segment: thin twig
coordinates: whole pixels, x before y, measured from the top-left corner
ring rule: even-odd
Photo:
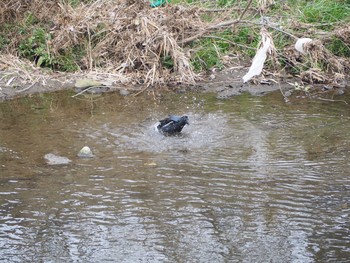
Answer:
[[[32,84],[25,88],[21,90],[15,91],[18,93],[23,92],[30,89],[30,88],[36,84],[36,82],[33,82]]]
[[[268,27],[285,34],[291,37],[292,38],[297,39],[299,38],[294,35],[290,33],[278,28],[268,24],[264,24],[257,22],[255,22],[247,20],[243,20],[240,22],[244,23],[243,22],[248,24],[252,24],[262,26],[262,25]]]
[[[209,36],[202,36],[205,38],[211,38],[221,40],[226,42],[235,46],[239,46],[243,48],[249,49],[256,50],[256,48],[254,48],[247,46],[237,43],[233,42],[234,41],[227,40],[227,39],[216,36],[211,36],[207,35]]]
[[[200,9],[200,12],[209,12],[207,13],[214,12],[223,12],[228,10],[223,8],[219,8],[217,9]],[[243,9],[239,7],[233,7],[231,8],[230,9],[230,10],[235,11],[240,11]],[[248,8],[251,10],[257,11],[257,9],[255,8]]]
[[[349,103],[344,100],[335,100],[331,99],[321,98],[319,97],[318,99],[323,101],[338,102],[343,102],[348,105]]]
[[[143,89],[138,92],[132,95],[135,97],[142,93],[149,88],[148,87],[147,84]]]
[[[246,8],[244,9],[240,16],[238,20],[240,20],[238,21],[242,20],[243,17],[248,10],[251,5],[253,0],[250,0],[247,4]]]
[[[252,3],[253,0],[250,0],[247,4],[246,8],[245,8],[241,14],[238,19],[233,20],[229,20],[221,23],[210,26],[205,29],[201,32],[193,36],[188,38],[181,41],[181,44],[184,45],[197,39],[203,36],[205,33],[214,29],[218,29],[220,28],[229,26],[240,23],[242,20],[242,19]]]

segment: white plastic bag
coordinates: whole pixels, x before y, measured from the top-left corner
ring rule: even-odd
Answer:
[[[300,52],[303,53],[305,53],[304,46],[304,44],[308,43],[312,41],[312,39],[308,38],[299,38],[296,43],[295,45],[295,49]]]
[[[275,49],[272,38],[271,37],[266,30],[267,29],[262,29],[261,32],[262,39],[260,45],[262,45],[257,52],[254,58],[253,59],[252,64],[249,69],[248,73],[243,76],[243,81],[244,83],[250,80],[253,76],[257,76],[258,75],[262,72],[265,61],[267,57],[268,52],[269,53],[271,54]]]

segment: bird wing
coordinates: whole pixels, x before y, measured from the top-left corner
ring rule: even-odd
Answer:
[[[182,116],[170,115],[169,118],[171,120],[175,122],[176,122],[180,121],[181,117]]]
[[[176,123],[174,121],[170,120],[164,125],[161,126],[163,127],[167,127],[173,124],[174,123]]]

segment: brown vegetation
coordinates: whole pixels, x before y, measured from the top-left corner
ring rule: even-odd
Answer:
[[[24,20],[29,13],[34,12],[40,21],[51,21],[51,27],[47,29],[53,37],[47,41],[47,48],[52,55],[62,53],[73,47],[84,47],[85,54],[78,63],[80,69],[92,71],[99,67],[112,74],[118,74],[122,73],[130,79],[141,84],[145,83],[149,85],[173,82],[194,83],[195,74],[190,66],[189,55],[180,45],[181,41],[198,32],[204,25],[196,10],[192,8],[168,5],[162,8],[150,8],[149,3],[141,1],[133,1],[113,0],[97,1],[90,5],[80,5],[75,8],[61,2],[36,0],[32,1],[14,1],[0,4],[0,15],[2,23],[14,20]],[[24,36],[18,35],[11,35],[10,54],[16,49]],[[162,63],[166,58],[173,63],[170,68],[164,67]]]
[[[305,53],[303,54],[299,52],[292,48],[288,49],[286,53],[289,64],[296,68],[301,69],[299,75],[298,75],[303,82],[313,84],[332,84],[337,85],[344,81],[346,77],[346,73],[350,71],[350,63],[348,59],[335,56],[330,51],[326,49],[321,40],[314,40],[310,42],[305,44],[304,47]]]
[[[22,25],[31,28],[40,25],[50,36],[45,41],[45,48],[49,58],[70,52],[74,48],[81,49],[83,54],[75,63],[80,71],[94,73],[96,78],[108,79],[114,83],[124,83],[143,84],[150,86],[174,83],[193,84],[199,75],[193,71],[190,62],[192,51],[189,44],[205,35],[242,24],[258,27],[262,26],[243,19],[251,10],[252,1],[248,1],[246,7],[237,11],[236,19],[232,19],[229,14],[233,9],[226,12],[215,12],[210,22],[204,20],[202,14],[207,11],[188,6],[166,5],[161,8],[151,8],[148,1],[118,0],[106,0],[86,1],[73,8],[67,1],[39,0],[11,0],[0,2],[0,23]],[[329,52],[320,40],[315,40],[305,47],[307,54],[297,53],[292,47],[278,52],[278,59],[282,58],[290,66],[300,70],[299,75],[302,80],[309,83],[322,83],[337,82],[343,79],[350,68],[348,60],[339,58]],[[20,61],[15,57],[9,57],[17,54],[19,46],[23,39],[28,38],[28,34],[20,34],[18,30],[10,30],[6,33],[9,41],[6,47],[8,53],[2,55],[0,61],[0,70],[12,67],[30,82],[42,78],[42,72],[33,75],[25,71],[37,72],[35,67],[27,62]],[[350,44],[350,26],[345,26],[332,33],[342,39],[345,43]],[[263,8],[251,11],[257,14],[267,9],[271,1],[260,1]],[[272,31],[277,29],[268,25],[263,25]],[[279,31],[292,37],[288,32]],[[35,14],[35,18],[31,18],[31,14]],[[28,22],[30,18],[36,21]]]

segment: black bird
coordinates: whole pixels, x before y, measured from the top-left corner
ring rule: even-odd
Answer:
[[[158,125],[157,126],[157,130],[162,133],[166,135],[174,135],[180,133],[185,125],[189,125],[189,120],[187,116],[178,116],[170,115],[169,117],[159,121]]]

